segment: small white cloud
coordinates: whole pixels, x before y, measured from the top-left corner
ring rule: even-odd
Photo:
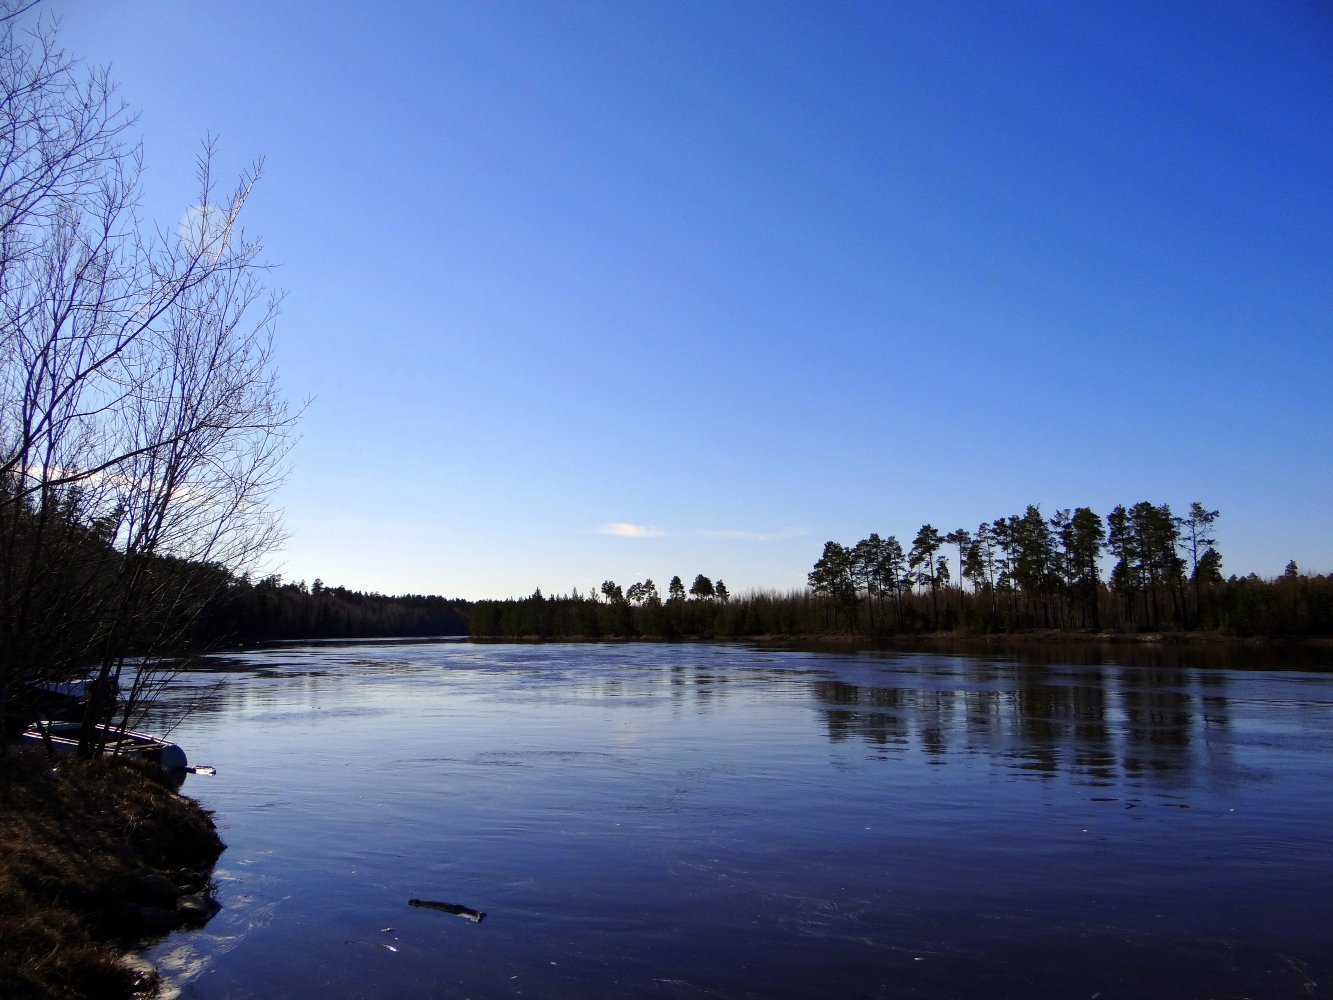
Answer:
[[[809,534],[809,529],[801,528],[785,528],[777,531],[767,532],[762,532],[739,530],[701,530],[696,533],[701,537],[719,539],[764,542],[776,542],[789,540]]]
[[[598,533],[619,537],[632,538],[664,537],[667,533],[657,527],[638,525],[622,522],[611,522],[602,525],[597,529]]]
[[[181,218],[178,228],[179,237],[189,254],[218,260],[226,249],[231,237],[232,220],[221,207],[205,203],[190,207]]]

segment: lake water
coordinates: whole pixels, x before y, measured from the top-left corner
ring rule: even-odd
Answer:
[[[158,717],[199,702],[175,733],[194,763],[215,765],[216,777],[190,776],[184,790],[213,811],[228,847],[214,872],[223,909],[204,930],[171,936],[148,953],[183,997],[720,997],[1333,997],[1333,673],[1227,669],[1180,662],[1087,662],[906,653],[816,653],[727,645],[478,645],[449,642],[291,646],[214,658],[173,685]],[[407,903],[417,897],[486,912],[483,922]]]

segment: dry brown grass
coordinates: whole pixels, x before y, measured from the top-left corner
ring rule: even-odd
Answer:
[[[207,873],[223,848],[208,814],[192,801],[176,794],[159,770],[115,761],[80,761],[13,749],[0,757],[0,991],[8,998],[132,997],[154,987],[119,961],[119,950],[143,934],[141,911],[127,896],[127,886],[150,870],[178,877],[182,869]]]

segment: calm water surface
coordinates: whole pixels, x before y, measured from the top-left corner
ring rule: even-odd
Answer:
[[[179,679],[158,718],[194,700],[198,707],[174,733],[195,762],[217,766],[216,777],[192,776],[184,790],[213,810],[228,846],[215,872],[223,909],[203,931],[172,936],[149,952],[184,997],[1140,997],[1333,996],[1333,674],[1105,662],[1085,664],[926,654],[828,654],[699,645],[478,645],[449,643],[292,646],[218,658]],[[486,911],[482,923],[406,904],[415,897]]]

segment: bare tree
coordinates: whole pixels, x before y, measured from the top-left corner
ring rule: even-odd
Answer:
[[[9,691],[89,669],[119,683],[127,654],[139,665],[127,693],[125,722],[163,676],[159,665],[179,652],[202,605],[233,573],[247,572],[280,536],[270,496],[282,479],[294,421],[272,372],[272,332],[278,301],[267,289],[259,245],[243,233],[238,220],[259,174],[259,163],[220,201],[212,175],[213,144],[206,141],[198,161],[198,199],[178,229],[148,228],[139,219],[140,149],[129,141],[133,120],[102,71],[85,69],[59,49],[55,27],[45,20],[24,31],[17,23],[25,6],[0,6],[0,717]]]

